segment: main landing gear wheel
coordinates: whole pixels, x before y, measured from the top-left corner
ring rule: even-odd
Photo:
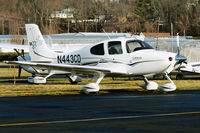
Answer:
[[[176,76],[176,80],[183,80],[184,79],[184,75],[182,73],[178,73]]]
[[[157,83],[152,81],[148,81],[148,80],[144,75],[144,82],[146,82],[140,85],[138,85],[144,89],[149,90],[147,91],[157,90],[158,88],[158,84]]]
[[[98,73],[96,77],[97,78],[96,83],[90,83],[85,85],[80,88],[81,92],[87,94],[94,93],[98,93],[100,89],[100,88],[99,84],[104,77],[105,75],[102,73]]]
[[[92,94],[99,92],[100,88],[99,84],[95,83],[91,83],[87,84],[81,87],[80,90],[81,88],[81,93],[85,94],[89,94],[94,93]]]

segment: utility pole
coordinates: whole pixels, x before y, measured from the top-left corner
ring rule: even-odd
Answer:
[[[51,18],[47,18],[49,19],[49,34],[52,34],[52,19]]]
[[[157,29],[157,38],[156,47],[156,51],[158,48],[158,43],[159,31],[160,21],[160,17],[159,17]]]
[[[171,23],[171,52],[173,52],[173,23]]]
[[[67,21],[68,23],[67,22],[68,27],[67,25],[68,28],[67,31],[69,34],[70,30],[70,21],[68,17]]]
[[[2,18],[2,32],[3,36],[5,33],[4,28],[5,30],[4,24],[4,20]]]

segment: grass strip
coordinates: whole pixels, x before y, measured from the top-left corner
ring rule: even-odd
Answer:
[[[8,80],[6,81],[10,84],[5,84],[1,83],[0,86],[0,97],[6,97],[27,96],[45,96],[52,95],[50,96],[67,95],[80,95],[80,87],[88,83],[93,82],[95,82],[89,79],[85,78],[80,84],[76,85],[72,85],[65,79],[52,79],[48,80],[47,84],[42,85],[26,84],[26,80],[17,80],[16,85],[12,84],[13,80]],[[142,81],[144,80],[130,80],[132,81],[123,78],[115,80],[114,81],[110,78],[104,78],[100,84],[101,89],[99,93],[100,94],[152,94],[161,94],[161,92],[159,91],[155,91],[150,93],[145,90],[140,88],[138,85],[144,82]],[[175,83],[177,87],[177,91],[194,90],[199,90],[200,88],[200,80],[174,80]],[[160,85],[164,84],[168,82],[167,80],[156,80],[156,82]],[[6,82],[4,81],[0,81],[1,82]]]

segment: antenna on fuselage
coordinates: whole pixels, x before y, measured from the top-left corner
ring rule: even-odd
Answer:
[[[106,33],[104,29],[103,30],[104,32],[108,38],[109,39],[111,39],[107,33]]]

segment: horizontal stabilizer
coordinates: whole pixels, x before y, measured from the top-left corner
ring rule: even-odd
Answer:
[[[0,43],[0,48],[14,49],[21,50],[29,51],[29,46],[27,45],[11,44],[7,43]]]

